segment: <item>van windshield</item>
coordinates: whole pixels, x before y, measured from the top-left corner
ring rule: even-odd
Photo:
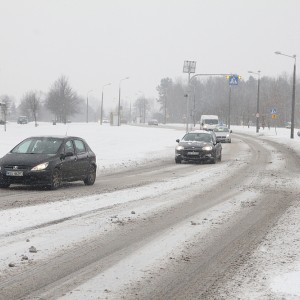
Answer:
[[[213,125],[218,124],[218,120],[216,119],[205,119],[204,122],[206,124]]]

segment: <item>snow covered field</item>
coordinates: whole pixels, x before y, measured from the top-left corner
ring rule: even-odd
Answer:
[[[185,132],[185,125],[177,125],[176,129],[171,129],[152,127],[138,127],[125,125],[114,127],[92,123],[56,125],[41,123],[35,128],[33,123],[22,125],[12,123],[7,125],[7,132],[0,126],[0,157],[7,153],[12,147],[25,138],[32,135],[58,135],[65,134],[83,137],[97,155],[98,175],[114,168],[129,168],[164,157],[174,157],[175,140],[182,137]],[[296,202],[279,221],[252,256],[244,270],[239,270],[231,284],[224,288],[224,298],[229,299],[300,299],[300,204]],[[166,195],[165,205],[172,205],[168,202],[167,195],[168,189],[177,189],[180,193],[180,187],[189,187],[191,181],[198,180],[202,176],[214,176],[220,178],[226,175],[226,163],[220,163],[213,169],[215,173],[199,174],[174,182],[151,185],[135,189],[130,193],[125,194],[121,191],[95,196],[73,199],[73,209],[67,204],[69,200],[35,206],[12,209],[0,211],[0,274],[6,274],[9,263],[18,259],[28,249],[28,243],[23,244],[27,234],[20,234],[17,241],[7,235],[11,232],[17,231],[61,218],[81,214],[96,209],[121,202],[125,204],[135,199],[154,197],[155,194]],[[105,231],[117,225],[109,220],[111,217],[104,216],[100,219],[98,213],[93,224],[86,222],[84,227],[72,219],[62,225],[58,224],[54,225],[51,230],[40,228],[35,233],[35,243],[40,251],[30,257],[36,259],[45,259],[54,249],[67,247],[78,241],[80,234],[82,239],[94,236],[96,228]],[[256,135],[254,127],[231,126],[233,132],[253,135],[260,139],[267,139],[287,145],[300,155],[300,140],[295,129],[295,139],[290,140],[290,130],[283,128],[275,130],[266,128]],[[180,236],[185,235],[187,240],[193,238],[194,232],[190,232],[188,227],[183,227],[179,230],[173,229],[169,239],[162,238],[155,241],[157,251],[169,244],[169,249],[164,250],[171,252],[176,250],[180,251]],[[62,299],[78,299],[86,297],[85,291],[94,290],[94,297],[89,294],[90,299],[96,299],[102,291],[97,291],[97,280],[90,280],[74,293],[66,295]],[[226,203],[206,212],[206,216],[216,221],[225,218],[236,212],[236,206]],[[123,219],[143,217],[159,209],[154,203],[146,202],[144,207],[139,207],[139,215],[131,214],[129,205],[127,215],[117,217]],[[132,263],[129,258],[122,264],[108,271],[104,274],[107,285],[114,276],[114,273]],[[145,263],[148,259],[146,249],[139,257],[139,262],[134,262],[141,269],[147,267]],[[142,275],[137,269],[131,276],[136,278]],[[63,232],[57,238],[53,239],[57,231]],[[251,200],[252,194],[243,195],[243,197]],[[202,235],[210,228],[207,224]],[[251,277],[258,280],[247,280]],[[119,281],[120,289],[123,283]]]

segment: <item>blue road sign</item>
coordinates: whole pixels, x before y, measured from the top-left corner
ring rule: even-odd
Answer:
[[[238,81],[239,79],[237,75],[231,75],[229,78],[229,85],[238,85]]]
[[[271,110],[271,114],[277,114],[277,112],[276,108],[272,108]]]

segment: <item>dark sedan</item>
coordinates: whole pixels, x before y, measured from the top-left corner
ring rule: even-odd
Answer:
[[[178,144],[175,149],[175,162],[180,163],[183,161],[192,161],[196,162],[199,161],[215,163],[218,161],[221,161],[222,153],[222,147],[221,143],[216,140],[216,136],[214,132],[210,131],[198,130],[187,132],[181,140],[175,140]]]
[[[62,182],[67,182],[83,180],[86,185],[93,185],[96,178],[96,157],[94,153],[83,138],[67,136],[50,136],[48,137],[31,137],[26,139],[13,148],[10,152],[0,159],[0,188],[7,188],[12,184],[39,185],[46,186],[53,190],[59,188]]]

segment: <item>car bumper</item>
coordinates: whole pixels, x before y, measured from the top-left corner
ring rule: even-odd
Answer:
[[[50,184],[51,182],[51,178],[52,174],[51,170],[43,170],[41,171],[23,171],[23,175],[21,176],[16,176],[6,175],[6,171],[1,172],[0,175],[0,183],[5,184],[12,184],[33,185],[43,185]]]
[[[218,137],[216,138],[218,142],[230,142],[231,140],[231,138],[229,137]]]
[[[197,153],[199,154],[190,154],[194,152],[188,151],[180,152],[182,153],[176,152],[175,155],[175,159],[179,160],[192,161],[210,161],[214,159],[214,153],[211,151],[207,151],[205,152],[201,151]]]

